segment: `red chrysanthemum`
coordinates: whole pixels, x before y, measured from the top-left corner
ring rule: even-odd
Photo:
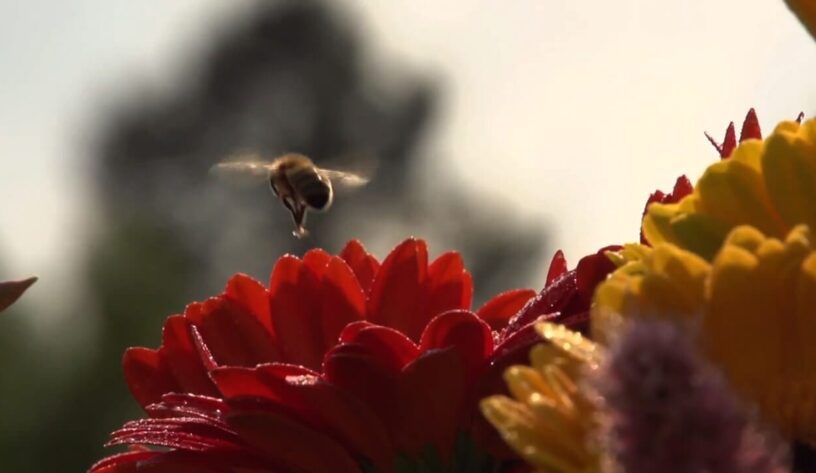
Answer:
[[[125,377],[134,397],[145,409],[149,418],[131,422],[112,434],[109,445],[131,444],[131,451],[102,460],[91,468],[92,473],[157,472],[341,472],[474,471],[502,456],[502,444],[480,416],[475,406],[483,395],[504,391],[500,376],[505,367],[524,360],[531,345],[538,340],[530,324],[541,319],[563,321],[578,329],[585,327],[592,290],[613,268],[601,252],[583,259],[575,270],[569,271],[560,252],[554,257],[546,287],[537,297],[533,290],[512,290],[496,296],[475,312],[471,312],[472,280],[457,252],[445,253],[429,264],[426,244],[410,238],[395,248],[381,264],[354,240],[337,256],[313,249],[301,259],[286,255],[275,264],[268,288],[245,275],[233,276],[222,295],[188,306],[182,314],[167,318],[160,349],[132,348],[124,356]]]

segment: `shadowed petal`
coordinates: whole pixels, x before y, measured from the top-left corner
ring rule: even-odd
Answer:
[[[422,240],[408,239],[395,248],[384,261],[373,282],[368,303],[369,320],[374,323],[394,328],[407,335],[413,340],[418,340],[426,321],[421,316],[423,290],[428,271],[428,262],[427,247]]]
[[[350,240],[340,253],[340,257],[348,264],[355,274],[363,290],[367,295],[370,291],[374,278],[380,267],[379,262],[372,255],[368,254],[362,244],[356,240]]]
[[[278,345],[286,362],[297,363],[313,369],[319,368],[323,353],[322,347],[323,331],[320,322],[320,291],[319,282],[313,272],[298,259],[288,255],[281,258],[275,266],[270,281],[269,295],[273,325],[277,336]]]

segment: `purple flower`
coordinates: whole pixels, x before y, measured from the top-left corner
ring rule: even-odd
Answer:
[[[754,426],[744,407],[734,396],[722,375],[699,356],[691,339],[674,324],[656,320],[641,320],[628,326],[616,344],[612,346],[604,366],[594,381],[600,395],[602,432],[600,441],[613,467],[627,473],[780,473],[789,471],[785,466],[786,453],[780,442],[772,441]]]

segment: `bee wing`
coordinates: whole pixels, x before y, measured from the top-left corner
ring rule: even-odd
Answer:
[[[321,168],[317,171],[322,175],[330,180],[333,186],[352,189],[366,185],[370,180],[368,177],[355,173]]]
[[[233,183],[240,184],[249,184],[262,182],[269,178],[270,171],[273,169],[273,163],[260,159],[258,155],[252,154],[243,154],[230,157],[212,166],[210,170],[210,173],[220,178]]]

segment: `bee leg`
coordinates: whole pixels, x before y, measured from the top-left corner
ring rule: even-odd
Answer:
[[[295,230],[293,231],[293,235],[298,238],[302,238],[308,235],[308,232],[305,228],[305,224],[307,208],[302,203],[294,201],[290,199],[284,199],[284,204],[291,213],[295,226]]]

